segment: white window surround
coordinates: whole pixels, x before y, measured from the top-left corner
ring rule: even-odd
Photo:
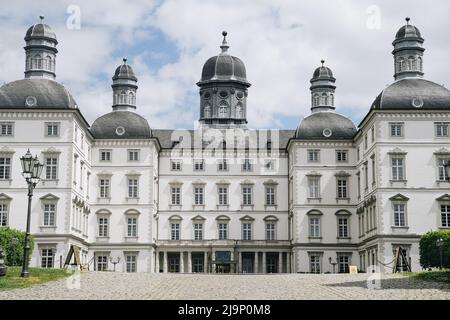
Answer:
[[[59,137],[60,135],[60,122],[45,122],[44,128],[45,132],[44,133],[45,137]]]
[[[55,231],[57,224],[57,208],[59,197],[49,193],[41,197],[40,196],[41,208],[40,227],[41,231]]]
[[[99,152],[99,161],[103,162],[108,161],[112,161],[112,149],[100,149]]]
[[[391,204],[392,216],[391,225],[393,229],[404,228],[408,228],[408,214],[407,203],[409,199],[408,197],[402,195],[402,194],[398,194],[390,198]]]
[[[136,162],[140,160],[140,149],[127,149],[127,161],[132,162]]]
[[[15,123],[13,122],[0,122],[0,137],[13,137],[14,135],[14,127]]]

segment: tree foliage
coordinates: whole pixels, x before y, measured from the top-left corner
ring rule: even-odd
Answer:
[[[441,267],[441,254],[440,250],[442,249],[442,266],[445,268],[450,268],[450,230],[443,231],[432,231],[425,234],[421,237],[420,242],[420,263],[423,268],[437,267]],[[443,240],[442,248],[438,248],[437,242],[438,238]]]
[[[5,256],[4,258],[6,266],[21,266],[23,263],[23,256],[25,240],[25,232],[9,228],[0,228],[0,248],[2,249]],[[34,247],[34,239],[30,235],[30,257]]]

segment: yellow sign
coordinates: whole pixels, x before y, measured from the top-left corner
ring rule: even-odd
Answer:
[[[358,273],[358,269],[357,266],[351,266],[353,265],[349,266],[349,273],[352,274],[356,274]]]

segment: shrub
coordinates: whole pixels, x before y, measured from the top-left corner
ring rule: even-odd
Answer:
[[[423,268],[437,267],[441,267],[440,256],[440,249],[437,245],[436,242],[439,238],[443,239],[442,252],[442,266],[446,268],[450,268],[450,229],[445,231],[432,231],[425,234],[421,237],[420,242],[420,263]]]
[[[0,228],[0,248],[2,248],[5,256],[5,264],[9,266],[21,266],[23,263],[23,255],[25,239],[25,232],[9,228]],[[30,257],[34,247],[34,239],[30,235]],[[12,240],[17,237],[17,241]]]

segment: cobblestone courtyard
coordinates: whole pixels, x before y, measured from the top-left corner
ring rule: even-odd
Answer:
[[[16,289],[8,291],[0,291],[0,300],[7,299],[178,299],[256,299],[353,299],[450,299],[450,284],[429,282],[414,279],[400,275],[386,274],[381,275],[381,289],[367,289],[367,274],[349,275],[340,275],[324,274],[320,275],[304,274],[258,275],[219,275],[185,274],[164,274],[90,272],[82,274],[78,281],[73,279],[66,279],[24,289]]]

